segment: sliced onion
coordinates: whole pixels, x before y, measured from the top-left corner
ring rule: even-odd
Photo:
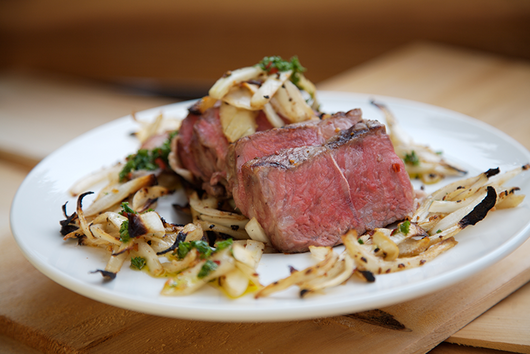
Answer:
[[[221,78],[210,88],[209,92],[209,96],[215,99],[220,100],[227,94],[231,87],[239,83],[253,79],[257,79],[259,75],[263,73],[262,69],[257,66],[253,66],[251,67],[247,67],[228,72]]]
[[[298,88],[290,81],[286,81],[282,87],[277,92],[271,101],[271,103],[276,112],[287,118],[290,122],[294,123],[309,120],[315,117],[314,111],[311,108],[306,102]]]
[[[114,189],[110,192],[94,202],[90,207],[85,210],[85,216],[91,216],[101,212],[119,203],[131,194],[146,186],[152,185],[156,183],[156,177],[152,174],[150,174],[145,176],[137,178],[125,183]]]
[[[255,108],[251,106],[251,100],[254,94],[245,86],[233,86],[229,91],[223,98],[223,102],[227,103],[235,107],[248,110],[259,110],[259,108]]]
[[[242,295],[247,290],[249,283],[249,279],[239,268],[235,268],[219,278],[219,284],[231,297],[236,298]]]
[[[242,137],[255,133],[257,126],[255,119],[258,112],[238,108],[225,103],[222,103],[219,113],[221,125],[225,136],[229,142],[234,142]]]
[[[263,109],[264,105],[267,104],[276,93],[279,88],[288,80],[292,74],[292,71],[287,71],[285,72],[279,72],[275,74],[268,76],[265,81],[253,95],[251,101],[251,106],[255,109]]]
[[[246,224],[245,229],[252,240],[259,241],[265,243],[270,243],[269,239],[264,230],[255,217],[254,217]]]
[[[285,125],[284,121],[281,118],[274,110],[274,109],[270,103],[268,103],[264,105],[263,110],[266,116],[268,121],[270,122],[273,127],[277,128],[281,127]]]

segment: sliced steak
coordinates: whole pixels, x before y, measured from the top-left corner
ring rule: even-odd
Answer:
[[[385,226],[396,221],[401,220],[413,212],[415,194],[403,162],[397,155],[383,125],[376,121],[367,120],[358,123],[348,130],[342,131],[331,141],[326,146],[331,149],[335,160],[349,184],[351,200],[363,227],[368,230]],[[361,235],[363,230],[355,227]]]
[[[175,149],[182,167],[190,171],[201,188],[211,195],[218,197],[230,197],[237,183],[236,172],[244,162],[252,158],[269,155],[283,149],[291,147],[322,144],[339,129],[344,129],[349,127],[361,118],[361,111],[357,109],[346,113],[339,113],[328,119],[310,121],[286,126],[278,129],[269,129],[272,127],[263,112],[259,113],[257,121],[258,125],[258,132],[250,136],[238,140],[229,151],[229,144],[222,131],[218,107],[213,107],[207,110],[202,114],[192,106],[189,115],[183,120]],[[239,194],[235,199],[244,200]],[[233,181],[228,182],[231,174]],[[236,155],[239,155],[236,162]]]
[[[218,108],[210,108],[200,115],[190,113],[181,125],[177,150],[181,161],[184,167],[190,171],[200,183],[202,183],[201,187],[210,194],[214,196],[222,196],[226,194],[225,187],[227,183],[226,176],[226,157],[228,149],[228,142],[223,133],[219,118],[219,112]]]
[[[272,129],[254,134],[240,139],[229,146],[227,160],[227,175],[229,182],[229,187],[236,204],[242,213],[246,215],[248,212],[248,207],[249,203],[245,193],[243,176],[240,172],[242,166],[248,161],[253,159],[275,154],[284,149],[305,146],[309,146],[322,145],[339,131],[350,127],[362,119],[362,113],[360,109],[355,109],[345,113],[340,112],[324,120],[314,120],[301,123],[288,125],[281,128]]]
[[[273,155],[250,160],[240,167],[247,201],[247,217],[256,217],[271,240],[273,246],[283,252],[306,252],[309,246],[331,246],[341,243],[341,235],[350,229],[356,229],[361,235],[368,229],[385,226],[410,214],[413,208],[414,194],[402,161],[396,155],[383,125],[375,121],[361,121],[350,128],[341,132],[324,145],[285,149]]]
[[[195,176],[200,176],[201,174],[200,170],[195,162],[195,158],[192,153],[191,144],[193,137],[193,127],[195,123],[199,117],[199,115],[193,114],[190,113],[182,122],[180,127],[178,136],[177,147],[178,155],[183,166],[191,172]]]
[[[253,160],[243,166],[242,171],[248,181],[247,196],[249,200],[248,217],[256,217],[271,240],[273,246],[282,252],[300,252],[307,251],[309,245],[332,246],[337,244],[340,236],[349,230],[352,224],[357,225],[356,214],[350,196],[348,183],[326,147],[315,146],[311,147],[302,147],[285,150],[279,154]]]

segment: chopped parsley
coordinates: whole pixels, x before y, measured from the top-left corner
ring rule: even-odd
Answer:
[[[131,258],[131,268],[139,270],[143,269],[146,265],[146,259],[142,257],[133,257],[135,258]]]
[[[420,161],[414,150],[413,149],[409,155],[408,153],[405,155],[404,162],[411,165],[416,166],[420,164]]]
[[[216,253],[218,251],[220,251],[229,247],[233,244],[233,240],[232,239],[228,239],[223,241],[217,242],[215,245],[216,249]]]
[[[399,227],[399,231],[405,235],[407,235],[409,233],[410,229],[410,221],[407,220],[402,223],[401,223]]]
[[[218,264],[211,260],[207,260],[203,266],[202,267],[198,274],[198,278],[202,279],[203,278],[210,274],[213,271],[217,269],[218,265]]]
[[[123,202],[121,203],[122,211],[118,214],[123,215],[126,213],[137,214],[137,212],[133,210],[133,209],[129,207],[129,203],[127,202]]]
[[[130,175],[133,171],[142,170],[146,170],[151,171],[160,168],[165,169],[168,164],[168,156],[171,150],[171,141],[174,136],[178,134],[178,131],[173,131],[161,146],[151,150],[143,149],[138,150],[136,154],[132,154],[127,156],[125,165],[119,174],[119,179],[121,183],[130,179]]]
[[[154,170],[158,168],[158,165],[155,164],[153,159],[149,151],[145,149],[141,149],[135,154],[131,154],[126,158],[127,162],[119,174],[120,183],[129,180],[130,178],[129,174],[135,170]]]
[[[130,237],[128,229],[129,225],[129,221],[128,220],[124,220],[126,221],[123,221],[120,227],[119,234],[120,232],[120,241],[124,243],[126,243],[130,241]]]
[[[290,59],[290,61],[284,60],[278,56],[273,56],[269,57],[264,57],[262,61],[258,64],[261,68],[269,74],[273,74],[277,72],[283,72],[291,70],[293,72],[290,79],[297,87],[300,79],[299,74],[304,72],[306,69],[300,64],[299,59],[295,56]]]
[[[192,245],[198,250],[201,255],[202,260],[203,259],[208,257],[212,254],[213,250],[210,247],[207,242],[203,241],[191,241]]]
[[[441,233],[442,231],[443,230],[439,229],[435,232],[437,233]]]
[[[190,242],[182,242],[178,245],[177,254],[179,259],[182,259],[186,257],[186,256],[192,248]]]
[[[358,243],[362,245],[364,244],[364,241],[362,239],[358,239]]]
[[[209,247],[208,243],[204,241],[192,241],[188,242],[181,242],[178,247],[177,252],[179,259],[183,259],[189,252],[193,248],[197,249],[201,256],[201,259],[204,259],[208,257],[213,253],[213,249]]]

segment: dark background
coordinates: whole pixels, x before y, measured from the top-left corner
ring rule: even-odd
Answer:
[[[0,71],[27,69],[61,73],[122,85],[130,88],[184,98],[197,97],[205,93],[211,84],[227,70],[255,64],[265,55],[282,55],[285,59],[297,54],[304,66],[308,68],[307,77],[316,83],[407,43],[424,40],[493,53],[513,58],[530,60],[530,0],[442,0],[426,1],[365,0],[359,1],[337,0],[277,0],[261,1],[227,0],[222,1],[206,0],[185,1],[169,0],[131,1],[121,0],[0,0]]]

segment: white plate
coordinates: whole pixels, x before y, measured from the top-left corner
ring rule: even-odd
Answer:
[[[25,256],[36,268],[56,282],[87,297],[116,306],[151,314],[188,319],[222,321],[267,321],[296,320],[351,313],[389,305],[412,299],[451,285],[484,269],[506,256],[524,242],[530,235],[530,206],[528,198],[518,208],[491,213],[485,220],[457,235],[458,245],[422,267],[391,274],[377,276],[376,282],[369,284],[351,280],[346,285],[327,290],[325,294],[299,299],[296,287],[256,301],[251,295],[232,301],[210,286],[192,295],[183,297],[166,297],[158,295],[166,279],[153,278],[143,272],[134,271],[125,265],[113,282],[103,282],[100,274],[90,274],[92,270],[104,268],[108,255],[101,250],[77,246],[75,241],[64,242],[59,232],[59,220],[64,219],[60,207],[69,199],[69,214],[75,209],[75,201],[67,193],[67,189],[79,178],[103,166],[109,166],[137,150],[137,142],[128,134],[137,128],[130,117],[124,117],[89,132],[65,145],[42,161],[28,176],[19,189],[12,205],[11,226],[17,242]],[[341,93],[321,92],[320,97],[323,111],[332,112],[359,107],[363,109],[365,118],[382,120],[381,113],[368,103],[373,97],[389,106],[401,124],[418,142],[428,144],[435,150],[443,150],[446,157],[468,169],[471,176],[494,167],[501,167],[501,172],[530,162],[530,153],[510,137],[483,123],[458,113],[424,104],[393,98]],[[288,264],[300,269],[312,263],[308,254],[287,255],[272,254],[264,256],[258,270],[263,283],[267,284],[289,274]],[[184,117],[190,102],[184,102],[142,112],[138,117],[149,120],[161,111],[171,117]],[[530,173],[526,172],[509,183],[519,186],[524,194],[530,194]],[[160,214],[175,222],[176,216],[168,205],[175,200],[166,200]],[[441,187],[442,182],[429,190]]]

